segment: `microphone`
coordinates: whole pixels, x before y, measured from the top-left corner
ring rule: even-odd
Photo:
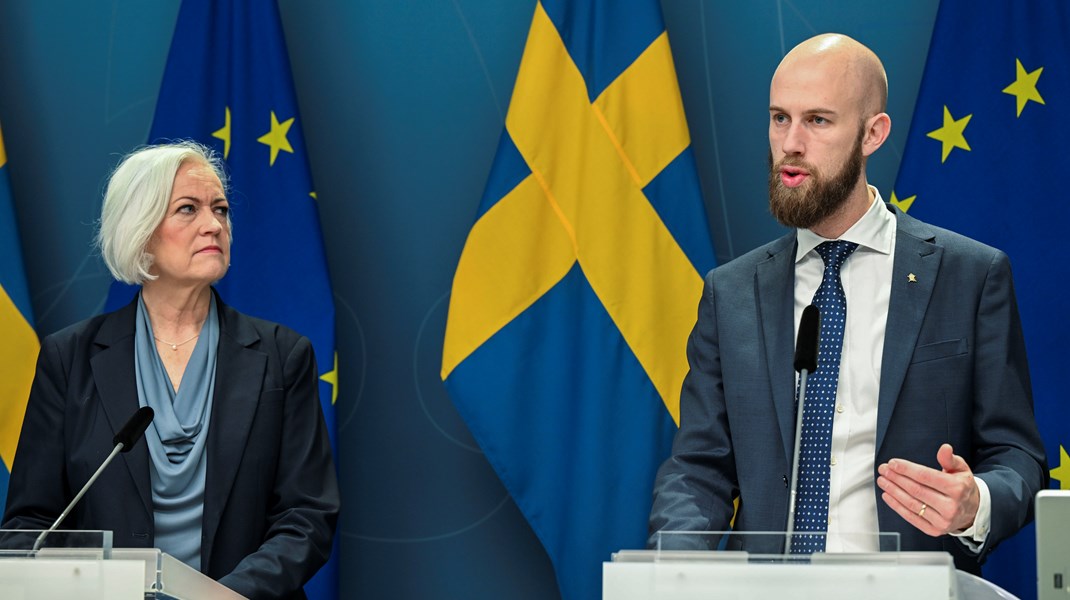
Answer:
[[[141,437],[144,433],[154,417],[154,412],[152,408],[146,406],[138,409],[123,426],[113,439],[113,445],[117,446],[121,446],[120,451],[125,453],[131,449]]]
[[[803,310],[799,326],[793,367],[799,374],[799,396],[796,411],[796,423],[791,472],[791,481],[788,516],[784,553],[789,554],[794,530],[794,522],[796,506],[798,470],[807,379],[809,374],[816,370],[819,345],[820,315],[817,306],[809,305]]]
[[[794,360],[794,369],[799,372],[811,373],[817,369],[817,358],[818,354],[820,321],[819,311],[816,306],[810,305],[803,310],[800,322]]]
[[[114,448],[111,452],[61,514],[49,528],[41,532],[34,544],[33,552],[37,552],[43,543],[46,535],[56,529],[103,471],[119,452],[128,452],[142,436],[154,417],[154,412],[152,408],[146,406],[138,409],[127,421],[113,439]]]

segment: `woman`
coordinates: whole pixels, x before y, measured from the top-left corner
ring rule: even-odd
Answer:
[[[320,408],[316,364],[310,340],[281,325],[245,316],[224,304],[211,285],[225,275],[229,266],[231,230],[221,161],[210,149],[192,142],[145,147],[127,156],[111,176],[105,196],[98,240],[106,264],[117,279],[142,286],[137,298],[125,308],[78,323],[44,338],[11,476],[3,528],[47,529],[111,450],[113,436],[141,405],[156,411],[144,439],[108,468],[66,519],[61,528],[113,530],[115,547],[157,547],[249,598],[305,598],[301,586],[324,564],[330,553],[340,500],[328,435]]]

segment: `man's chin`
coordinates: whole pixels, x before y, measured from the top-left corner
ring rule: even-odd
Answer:
[[[800,210],[801,203],[804,202],[804,198],[795,198],[785,199],[781,198],[780,200],[773,200],[770,204],[770,211],[776,220],[785,227],[805,229],[813,225],[813,220],[808,211]]]

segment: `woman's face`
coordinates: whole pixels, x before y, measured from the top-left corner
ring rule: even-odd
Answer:
[[[227,218],[229,206],[220,181],[211,167],[196,161],[184,162],[176,174],[167,211],[163,220],[152,235],[146,249],[155,258],[149,272],[160,277],[157,281],[182,284],[211,284],[225,275],[230,263],[230,232]]]

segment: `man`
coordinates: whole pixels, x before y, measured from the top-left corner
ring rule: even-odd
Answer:
[[[791,526],[797,531],[829,531],[828,539],[808,535],[790,551],[878,551],[877,532],[898,532],[902,550],[948,550],[959,568],[976,573],[988,552],[1031,520],[1033,496],[1047,484],[1046,456],[1034,421],[1027,362],[1008,259],[1001,251],[921,222],[885,204],[865,176],[865,161],[888,139],[891,123],[886,110],[887,80],[882,64],[872,51],[847,36],[828,34],[809,39],[786,54],[770,84],[770,207],[777,220],[796,231],[709,272],[688,348],[690,370],[682,389],[680,426],[671,455],[658,472],[650,521],[651,532],[729,530],[736,497],[735,531],[784,531],[789,529],[788,510],[796,416],[796,383],[792,366],[796,326],[805,307],[813,303],[821,309],[821,354],[806,395],[796,515]],[[754,552],[783,552],[784,544],[733,540],[737,547]]]

